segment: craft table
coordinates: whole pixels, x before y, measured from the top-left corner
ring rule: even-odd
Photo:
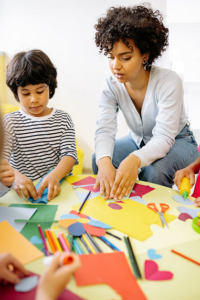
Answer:
[[[200,236],[192,228],[192,220],[189,219],[184,222],[176,218],[169,223],[169,229],[154,225],[149,226],[154,234],[144,241],[141,241],[131,238],[132,243],[142,275],[143,279],[137,281],[146,296],[150,300],[167,300],[171,299],[179,300],[200,299],[200,266],[193,263],[172,253],[171,249],[175,250],[199,262],[200,262]],[[77,181],[91,175],[79,176],[70,176],[67,181],[62,182],[61,194],[47,204],[50,205],[59,205],[55,218],[57,220],[65,213],[69,212],[73,206],[80,203],[75,191],[70,183]],[[154,202],[158,204],[161,202],[169,204],[171,208],[166,212],[178,218],[180,213],[177,209],[178,206],[184,206],[195,210],[194,206],[185,206],[173,200],[173,195],[180,195],[177,191],[157,185],[145,182],[137,181],[138,183],[151,186],[156,189],[142,197],[146,203]],[[117,300],[122,299],[115,291],[105,284],[91,286],[77,287],[73,277],[67,287],[71,291],[80,296],[88,300],[109,300],[113,299]],[[162,255],[162,258],[155,260],[159,267],[159,271],[170,271],[174,275],[172,280],[164,281],[149,281],[144,279],[144,261],[148,259],[147,251],[152,248],[156,250],[156,253]],[[31,204],[27,199],[18,197],[15,191],[11,191],[0,199],[0,206],[8,206],[13,203],[18,204]],[[42,258],[26,265],[27,269],[38,274],[42,274],[44,270],[43,259]],[[124,242],[116,239],[110,236],[109,240],[124,252],[127,257],[128,257]],[[59,228],[57,223],[53,223],[51,228],[57,233],[67,231]],[[117,230],[111,229],[112,232],[121,237],[125,235]],[[107,246],[104,246],[99,240],[99,245],[107,252],[111,252]]]

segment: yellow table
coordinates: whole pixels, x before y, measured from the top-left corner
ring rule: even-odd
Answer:
[[[190,219],[185,222],[176,219],[169,224],[169,229],[160,227],[156,225],[150,225],[154,235],[142,242],[131,238],[132,244],[136,254],[140,269],[144,278],[144,261],[148,258],[147,253],[148,249],[155,248],[157,253],[162,255],[161,259],[155,261],[158,265],[160,270],[171,271],[174,275],[173,279],[168,281],[148,281],[144,279],[138,281],[138,283],[144,292],[148,299],[157,300],[175,300],[193,300],[200,299],[200,267],[189,261],[172,253],[170,249],[173,249],[199,262],[200,262],[200,237],[192,228],[192,220]],[[67,287],[67,288],[78,295],[88,300],[109,300],[113,299],[118,300],[122,298],[108,286],[103,284],[93,286],[77,287],[73,277]],[[143,199],[148,203],[155,202],[157,204],[161,202],[167,203],[171,206],[167,213],[177,216],[179,215],[178,206],[185,206],[173,200],[173,195],[179,194],[177,191],[157,185],[138,181],[140,184],[152,186],[155,190],[143,196]],[[63,214],[69,212],[71,207],[80,203],[78,198],[72,186],[65,180],[62,184],[62,189],[60,195],[50,202],[48,205],[59,205],[55,218],[56,220]],[[14,203],[23,204],[31,204],[25,198],[20,199],[13,190],[0,199],[0,205],[7,206]],[[42,275],[44,268],[42,258],[27,265],[26,266],[29,270]],[[128,257],[124,243],[109,236],[109,240],[115,244],[119,248],[124,251],[127,257]],[[72,182],[76,180],[80,180],[88,176],[71,176],[68,180]],[[55,232],[66,232],[57,228],[58,226],[55,222],[52,226]],[[111,251],[99,241],[99,245],[107,252]],[[112,229],[111,232],[123,237],[122,233]],[[186,206],[190,208],[195,208],[192,206]]]

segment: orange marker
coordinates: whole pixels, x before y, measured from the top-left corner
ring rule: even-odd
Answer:
[[[70,244],[65,235],[63,234],[65,233],[61,233],[62,236],[69,250],[70,250]]]
[[[47,238],[49,244],[52,252],[54,254],[56,251],[53,244],[48,231],[46,230],[45,229],[45,234]]]
[[[73,263],[74,261],[74,257],[71,255],[67,255],[69,256],[66,256],[62,259],[61,259],[59,264],[60,266],[65,265],[69,265]],[[48,256],[44,258],[43,263],[45,265],[49,265],[53,259],[55,257],[52,255],[50,256]]]
[[[55,251],[55,252],[59,250],[58,249],[53,237],[51,232],[52,231],[48,230],[49,235],[53,244]]]

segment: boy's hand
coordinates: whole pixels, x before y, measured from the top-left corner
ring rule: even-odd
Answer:
[[[15,171],[15,182],[14,189],[18,195],[18,196],[22,198],[23,197],[22,192],[26,198],[32,197],[35,200],[39,199],[38,198],[37,192],[33,183],[30,179],[16,170]]]
[[[180,185],[183,178],[186,177],[190,180],[190,183],[191,189],[195,183],[195,175],[193,169],[191,167],[187,167],[183,169],[176,172],[175,175],[174,182],[177,186],[180,191]]]
[[[20,276],[22,277],[30,275],[29,274],[29,272],[25,269],[21,263],[16,260],[13,256],[8,253],[5,253],[0,255],[0,281],[2,280],[8,282],[13,283],[11,284],[16,284],[20,282]]]
[[[194,202],[194,206],[199,207],[200,207],[200,197],[199,197],[195,199]]]
[[[41,278],[40,278],[36,294],[36,300],[57,300],[60,295],[69,281],[72,273],[81,266],[79,257],[77,255],[70,253],[71,254],[69,255],[74,257],[74,262],[68,265],[64,265],[60,266],[60,261],[62,261],[63,257],[67,256],[66,254],[58,252],[54,255],[54,258],[51,263],[47,268]]]
[[[7,160],[2,160],[0,166],[0,179],[1,181],[5,186],[10,187],[14,181],[15,179],[15,175],[14,170],[10,164],[9,164]]]
[[[41,198],[43,193],[46,187],[47,189],[48,187],[48,193],[47,200],[49,201],[53,199],[59,194],[61,190],[59,180],[56,176],[52,174],[52,172],[45,177],[44,177],[37,191],[38,197],[39,198]]]

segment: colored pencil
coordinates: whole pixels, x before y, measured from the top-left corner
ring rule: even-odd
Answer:
[[[65,251],[60,241],[59,237],[58,236],[57,240],[62,250],[62,252]]]
[[[133,258],[137,271],[139,279],[140,278],[142,278],[141,273],[139,269],[139,267],[134,253],[130,240],[129,236],[127,236],[127,240],[130,248],[131,254]]]
[[[89,197],[91,193],[91,191],[89,191],[86,197],[80,207],[78,211],[79,214],[80,212],[83,207],[85,203]]]
[[[103,236],[99,237],[97,238],[99,238],[103,241],[114,250],[121,252],[122,251],[118,248]]]
[[[97,251],[95,252],[99,253],[97,252],[102,253],[103,253],[103,252],[99,246],[97,244],[92,236],[87,232],[85,233],[86,235],[90,240],[93,245],[94,249],[96,250],[97,248]]]
[[[87,249],[88,253],[92,253],[90,249],[84,240],[83,237],[79,237],[79,238],[85,247]]]
[[[73,240],[73,244],[75,248],[79,255],[82,255],[83,254],[80,249],[74,237]]]
[[[77,244],[78,244],[79,249],[80,249],[82,254],[85,254],[85,250],[84,250],[80,241],[78,237],[75,238]]]
[[[58,250],[58,251],[63,252],[61,247],[58,241],[54,231],[51,231],[51,233],[55,243]]]
[[[45,233],[49,244],[52,252],[54,254],[56,251],[53,244],[49,234],[48,230],[45,230]]]
[[[71,234],[70,247],[70,252],[72,252],[73,240],[73,236]]]
[[[133,257],[132,257],[130,248],[127,240],[125,236],[124,235],[124,240],[128,253],[128,254],[132,268],[134,274],[137,279],[138,277],[138,273],[136,267],[134,263]]]
[[[62,236],[66,244],[69,251],[70,251],[70,244],[65,235],[63,234],[65,233],[61,233]]]
[[[106,234],[110,235],[110,236],[114,237],[119,240],[123,240],[121,238],[107,231],[106,230]]]
[[[43,234],[41,226],[38,224],[38,228],[43,242],[46,254],[48,257],[50,255],[49,250],[48,250],[44,235]]]
[[[196,264],[199,266],[200,266],[200,263],[182,254],[174,250],[171,250],[172,253],[173,251],[173,253],[178,255]]]
[[[75,254],[79,254],[78,253],[74,246],[73,241],[73,236],[69,236],[68,234],[67,238],[70,244],[70,248],[71,248],[70,252],[74,252]]]
[[[91,244],[88,240],[86,236],[85,235],[84,233],[82,236],[82,237],[85,242],[93,254],[96,254],[96,252]]]
[[[59,250],[58,249],[53,237],[51,232],[48,228],[48,232],[54,247],[55,251],[55,252]]]
[[[62,233],[58,233],[58,237],[61,245],[62,245],[64,252],[65,250],[68,254],[69,253],[69,249],[68,249],[66,244],[61,234]]]

